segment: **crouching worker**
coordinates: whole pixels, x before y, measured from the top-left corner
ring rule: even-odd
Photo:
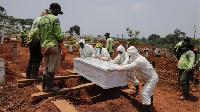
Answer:
[[[105,61],[110,61],[111,60],[110,55],[106,48],[103,48],[101,43],[97,43],[94,49],[95,51],[95,53],[91,56],[94,58],[95,58]]]
[[[144,82],[144,86],[141,93],[142,97],[142,101],[145,107],[145,112],[150,112],[153,107],[153,91],[159,79],[157,74],[153,67],[147,59],[139,54],[137,49],[133,46],[130,46],[127,50],[127,52],[130,56],[130,64],[124,65],[116,68],[112,68],[108,69],[109,72],[116,71],[136,71],[139,78]]]
[[[117,51],[118,55],[115,59],[110,61],[111,63],[120,64],[118,65],[123,65],[130,64],[130,61],[129,56],[125,50],[125,48],[121,45],[120,44],[117,48]],[[134,72],[127,72],[127,76],[128,80],[130,80],[133,84],[134,82],[134,84],[136,88],[136,95],[139,95],[139,82],[136,78]]]
[[[88,44],[85,44],[85,40],[83,39],[82,38],[79,42],[80,47],[79,51],[80,55],[81,58],[92,57],[93,53],[94,55],[94,50],[92,46]]]

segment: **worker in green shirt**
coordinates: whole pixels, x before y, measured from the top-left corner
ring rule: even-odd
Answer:
[[[181,49],[179,49],[183,42],[187,42],[189,44],[193,47],[195,46],[191,43],[191,39],[189,37],[185,37],[183,41],[178,42],[173,49],[173,51],[174,55],[178,58],[176,59],[179,60],[181,55],[182,55],[182,53]],[[192,48],[192,50],[193,50],[193,49]]]
[[[105,35],[104,35],[106,38],[106,47],[108,52],[109,52],[110,56],[110,58],[113,52],[113,46],[114,48],[113,40],[114,39],[110,38],[110,33],[105,33]]]
[[[60,58],[62,57],[60,56],[65,57],[66,53],[66,49],[63,42],[63,38],[59,20],[57,16],[59,14],[63,14],[63,13],[59,4],[57,3],[53,3],[50,5],[49,12],[50,13],[47,13],[43,16],[41,18],[38,25],[39,38],[40,40],[41,46],[44,52],[43,55],[45,66],[45,73],[43,76],[43,86],[42,84],[43,91],[48,92],[54,92],[59,90],[59,88],[53,87],[53,83],[54,77],[60,63]]]
[[[25,42],[24,44],[25,40],[26,34],[25,26],[22,26],[22,29],[20,30],[21,40],[21,45],[22,47],[25,46]]]
[[[192,73],[193,66],[195,59],[195,55],[192,50],[194,48],[187,42],[183,42],[181,46],[180,47],[180,48],[182,52],[182,54],[179,61],[178,62],[179,73],[181,74],[180,81],[180,83],[182,87],[182,94],[180,100],[184,100],[187,99],[187,98],[189,94],[189,80],[190,76]]]
[[[41,49],[40,40],[36,38],[38,38],[38,35],[33,35],[33,31],[36,29],[39,22],[41,18],[44,14],[48,12],[47,9],[44,9],[40,15],[40,17],[37,17],[33,22],[32,27],[28,34],[29,40],[28,39],[29,43],[29,46],[30,56],[26,69],[26,78],[41,78],[39,74],[38,73],[40,65],[40,61],[41,62],[43,57],[42,56]]]

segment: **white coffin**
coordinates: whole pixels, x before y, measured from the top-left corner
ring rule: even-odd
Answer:
[[[127,84],[127,77],[126,72],[120,72],[116,71],[109,73],[106,71],[109,67],[110,68],[121,66],[116,64],[115,64],[104,61],[99,60],[94,58],[89,57],[87,58],[74,58],[73,62],[73,70],[77,73],[81,75],[92,82],[96,84],[104,89],[107,89],[122,86],[126,86]]]

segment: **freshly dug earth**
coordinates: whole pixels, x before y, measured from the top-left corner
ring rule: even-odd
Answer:
[[[9,41],[0,46],[0,58],[4,59],[5,68],[6,76],[5,74],[6,84],[0,87],[0,111],[21,112],[30,112],[34,111],[39,112],[43,111],[46,112],[59,112],[59,111],[48,98],[43,99],[34,101],[31,100],[31,94],[35,93],[40,91],[34,86],[34,83],[23,87],[17,87],[17,80],[25,78],[20,74],[26,72],[26,65],[28,61],[29,57],[29,52],[28,47],[20,47],[20,41],[15,41],[17,44],[17,55],[13,55],[13,41]],[[74,106],[78,112],[144,112],[144,108],[141,99],[141,95],[134,96],[123,94],[125,93],[120,92],[120,88],[114,88],[105,90],[97,86],[95,86],[87,89],[83,89],[79,91],[75,91],[59,97],[59,99],[64,99]],[[154,91],[154,107],[155,111],[160,112],[198,112],[200,108],[199,92],[194,92],[190,91],[190,95],[189,99],[184,101],[178,100],[181,93],[174,82],[171,82],[160,78],[158,83]],[[176,75],[177,71],[176,67],[177,61],[170,59],[167,57],[155,57],[154,58],[152,54],[148,59],[150,61],[155,61],[156,65],[155,67],[159,76],[163,76],[172,80],[178,80]],[[65,61],[61,61],[58,72],[57,71],[56,75],[69,75],[71,74],[65,71],[73,68],[73,58],[79,57],[78,49],[75,49],[73,53],[68,53],[65,58]],[[72,87],[89,81],[83,78],[73,78],[65,80],[55,81],[54,85],[61,87],[59,88],[68,87]],[[134,85],[128,81],[129,87],[134,87]],[[142,89],[142,82],[140,82],[140,92]],[[138,45],[138,48],[145,45]],[[145,54],[141,52],[142,55],[146,55]]]

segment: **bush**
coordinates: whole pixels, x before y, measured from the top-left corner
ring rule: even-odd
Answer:
[[[76,40],[76,38],[72,38],[74,37],[70,38],[70,41]]]
[[[76,41],[67,41],[63,42],[69,45],[77,44],[76,43]]]

